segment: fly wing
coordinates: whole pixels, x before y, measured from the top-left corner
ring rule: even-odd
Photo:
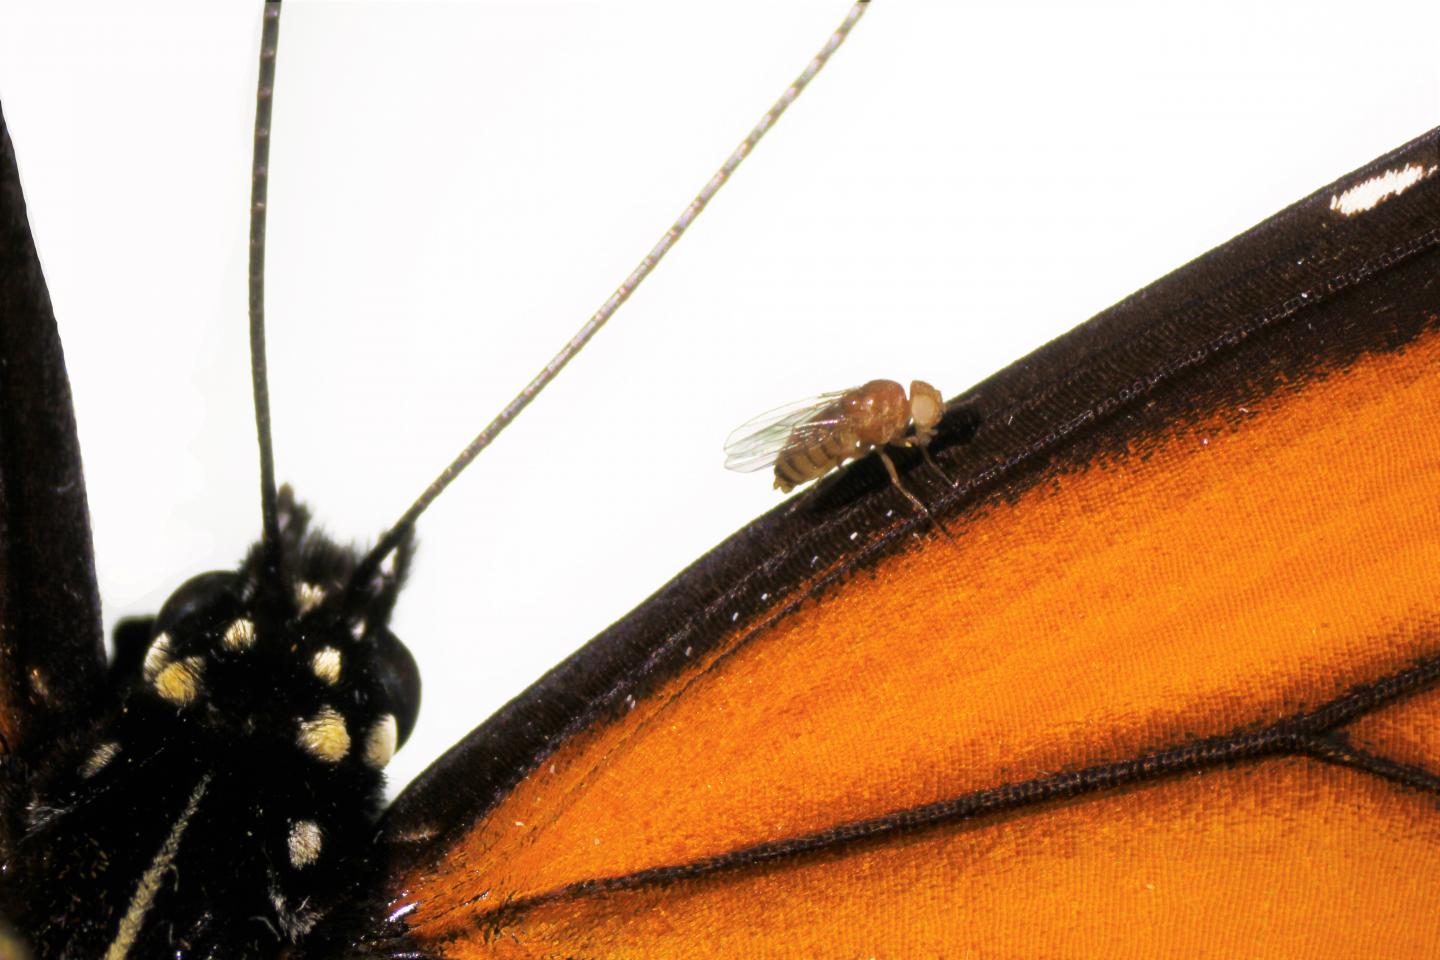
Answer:
[[[841,422],[839,401],[851,390],[843,390],[821,394],[775,408],[750,420],[732,432],[725,442],[726,468],[738,472],[752,472],[770,467],[786,447],[824,438]]]

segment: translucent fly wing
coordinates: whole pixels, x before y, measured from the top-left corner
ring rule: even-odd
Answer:
[[[781,453],[792,441],[795,431],[801,424],[774,423],[747,434],[735,433],[727,442],[725,450],[726,456],[725,465],[727,469],[739,472],[752,472],[764,469],[774,464]]]
[[[803,444],[809,439],[819,440],[828,435],[842,420],[842,409],[838,402],[852,390],[842,390],[822,394],[784,405],[757,416],[732,432],[725,442],[726,468],[738,472],[752,472],[771,466],[783,450],[792,443]]]

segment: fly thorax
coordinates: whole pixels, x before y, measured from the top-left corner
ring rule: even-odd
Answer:
[[[909,406],[903,389],[897,382],[886,380],[874,380],[846,395],[847,421],[862,441],[871,446],[881,446],[897,438],[909,423]]]

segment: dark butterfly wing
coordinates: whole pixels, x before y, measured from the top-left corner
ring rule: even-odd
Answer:
[[[825,487],[747,526],[481,726],[400,795],[382,827],[389,888],[345,938],[375,955],[485,957],[1357,955],[1376,948],[1408,956],[1436,943],[1440,772],[1434,741],[1440,668],[1440,130],[1325,189],[1122,303],[954,401],[932,450],[954,487],[910,457],[904,478],[956,538],[933,537],[875,465],[862,462]]]
[[[11,762],[45,746],[46,738],[71,728],[84,714],[103,682],[104,654],[82,466],[65,367],[50,301],[28,223],[13,146],[0,116],[0,749]]]

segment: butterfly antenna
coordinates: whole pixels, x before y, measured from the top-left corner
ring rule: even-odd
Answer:
[[[595,335],[659,263],[764,136],[842,44],[868,6],[867,0],[859,0],[794,82],[781,95],[632,272],[570,340],[437,477],[364,558],[351,580],[351,590],[369,581],[384,558],[409,534],[418,518],[479,453],[495,439]],[[259,146],[257,131],[257,159]]]
[[[264,315],[264,270],[270,133],[281,5],[280,0],[267,0],[264,6],[255,117],[250,220],[249,270],[249,323],[253,394],[260,458],[262,522],[262,548],[265,568],[272,584],[279,584],[281,554],[267,374]]]

